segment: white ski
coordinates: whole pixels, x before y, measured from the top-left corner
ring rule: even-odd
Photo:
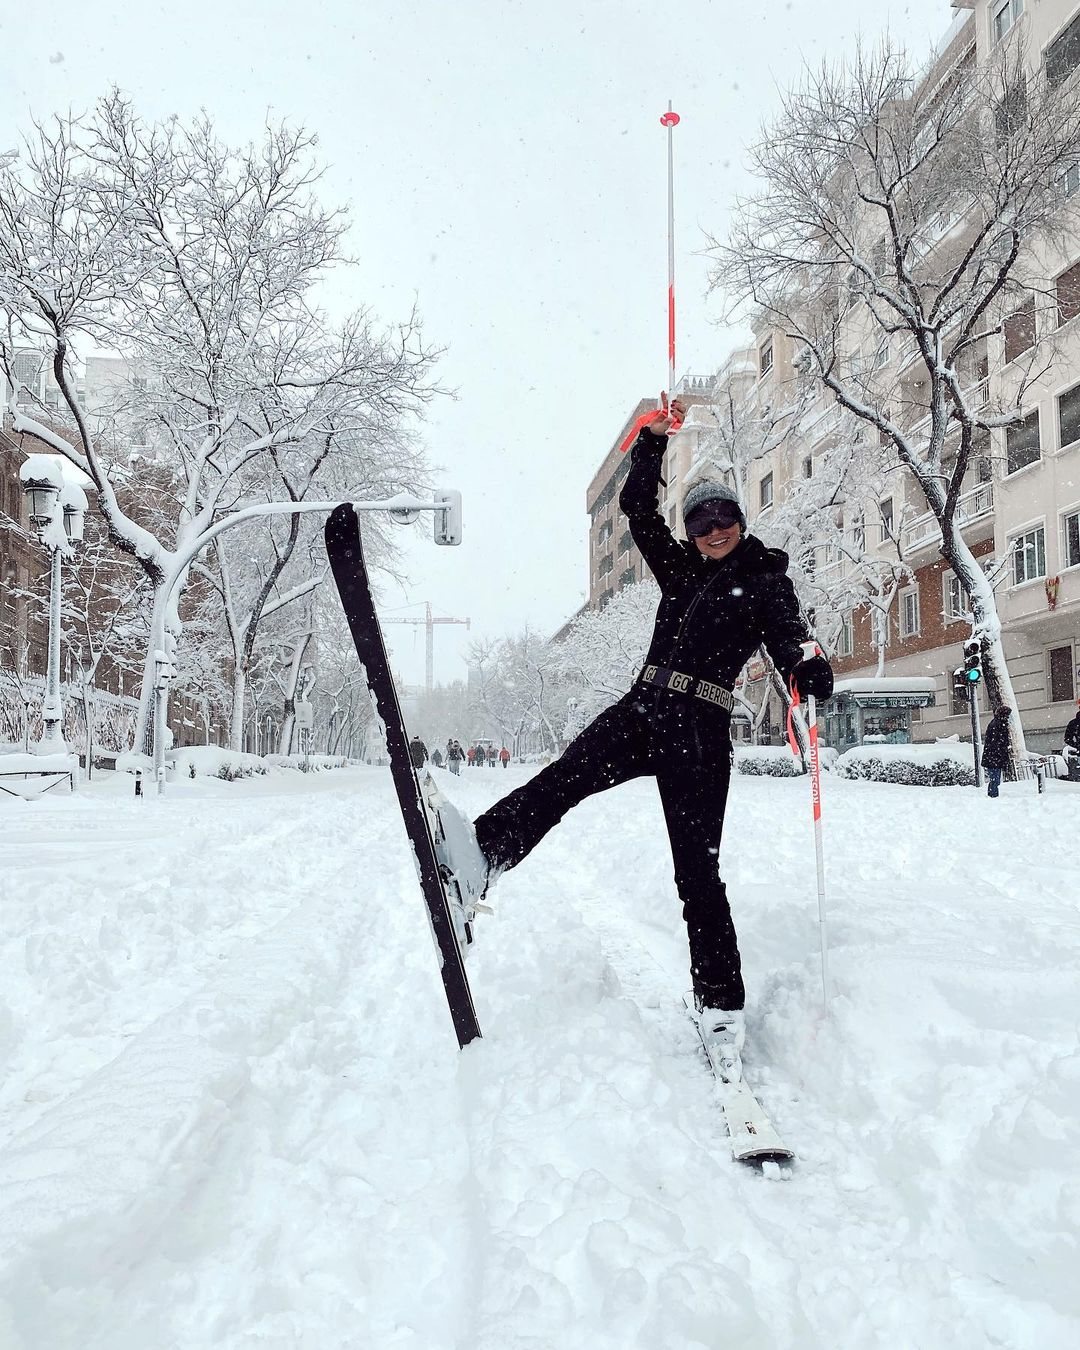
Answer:
[[[707,1045],[702,1037],[703,1050],[716,1079],[718,1092],[730,1140],[733,1158],[741,1162],[777,1162],[791,1160],[796,1155],[783,1142],[758,1099],[744,1080],[734,1085],[723,1080],[719,1067],[711,1058]],[[689,1014],[700,1035],[700,1024],[694,1012],[693,996],[689,994],[684,999]]]

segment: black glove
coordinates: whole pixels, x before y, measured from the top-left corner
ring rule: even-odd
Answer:
[[[833,691],[834,681],[832,669],[825,656],[817,655],[797,663],[792,672],[792,678],[801,699],[812,695],[819,700],[829,699]]]

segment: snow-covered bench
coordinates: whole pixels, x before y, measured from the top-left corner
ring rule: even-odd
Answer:
[[[11,753],[0,756],[0,791],[12,796],[27,798],[39,797],[66,780],[71,791],[75,790],[77,761],[74,756],[66,754],[39,755],[26,753]],[[20,780],[23,787],[30,787],[29,779],[49,780],[32,786],[34,790],[28,792],[19,790],[15,780]]]

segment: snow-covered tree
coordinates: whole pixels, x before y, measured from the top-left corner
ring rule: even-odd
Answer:
[[[502,740],[517,758],[528,746],[555,751],[560,743],[560,718],[557,703],[558,674],[554,664],[551,645],[527,627],[518,634],[495,640],[478,640],[469,645],[468,661],[474,675],[471,692],[476,711],[495,724]]]
[[[552,646],[553,667],[575,702],[574,731],[578,729],[625,694],[642,668],[649,643],[660,595],[659,588],[653,580],[647,579],[621,589],[603,609],[585,611],[574,620],[565,636]]]
[[[1057,240],[1071,218],[1062,178],[1080,159],[1080,95],[1075,80],[1050,81],[1016,42],[1002,42],[989,61],[956,63],[940,80],[921,78],[890,47],[859,51],[849,63],[807,74],[752,151],[760,189],[746,201],[727,242],[713,241],[713,283],[737,304],[747,304],[792,338],[820,386],[889,445],[941,529],[941,551],[969,597],[992,703],[1015,702],[1001,644],[1001,628],[993,591],[961,533],[957,507],[972,468],[992,430],[1020,421],[1024,391],[1049,358],[1031,323],[1032,344],[1003,406],[992,407],[985,396],[988,353],[1006,325],[1021,325],[1042,284],[1039,251]],[[1022,738],[1019,716],[1012,717],[1013,734]]]
[[[6,320],[0,359],[14,383],[16,349],[30,344],[46,350],[61,402],[56,416],[27,407],[27,391],[17,392],[12,408],[15,430],[42,449],[58,452],[87,474],[113,544],[140,564],[153,590],[152,633],[181,632],[178,598],[203,533],[244,499],[256,462],[328,436],[333,444],[374,438],[381,454],[398,443],[385,430],[401,428],[431,394],[429,354],[415,315],[383,332],[364,310],[334,324],[315,306],[312,292],[341,258],[346,216],[319,203],[313,138],[301,130],[269,126],[259,141],[240,149],[221,144],[209,119],[144,125],[116,92],[85,118],[61,118],[37,127],[18,155],[0,162],[0,308]],[[112,423],[151,445],[178,482],[169,531],[147,529],[120,503],[112,470],[127,457],[115,434],[99,435],[76,383],[77,348],[92,345],[121,354],[133,373]],[[146,654],[139,735],[146,727],[155,652],[153,639]]]

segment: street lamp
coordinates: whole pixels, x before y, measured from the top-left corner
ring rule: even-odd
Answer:
[[[37,530],[39,539],[50,553],[50,596],[46,690],[42,710],[43,734],[35,749],[38,754],[69,753],[62,732],[63,709],[60,692],[61,554],[72,556],[72,543],[82,539],[87,499],[82,489],[74,484],[64,482],[62,471],[54,457],[36,454],[28,456],[20,469],[20,478],[27,503],[30,525]]]

